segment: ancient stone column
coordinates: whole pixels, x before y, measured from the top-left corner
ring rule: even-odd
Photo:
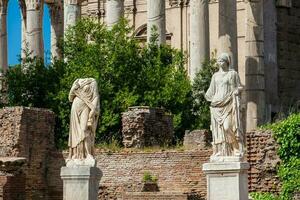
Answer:
[[[25,0],[19,0],[19,2],[21,13],[21,32],[22,30],[21,37],[21,58],[24,58],[25,57],[26,43],[26,37],[27,33],[26,24],[26,5]]]
[[[158,33],[157,44],[160,44],[165,43],[166,39],[166,27],[165,8],[165,1],[163,0],[147,0],[147,19],[148,17],[147,26],[147,41],[149,44],[152,33],[152,29],[155,28],[157,35]]]
[[[27,28],[26,42],[28,49],[31,54],[31,56],[36,56],[42,58],[44,57],[43,33],[42,31],[43,13],[44,0],[26,0],[26,30]]]
[[[8,67],[7,41],[7,10],[8,0],[0,0],[0,75],[6,71]]]
[[[192,80],[194,79],[197,73],[201,69],[202,63],[204,60],[209,58],[209,51],[210,53],[209,44],[209,21],[208,4],[208,0],[191,0],[190,3],[190,71],[189,69],[190,79]]]
[[[236,0],[219,0],[219,48],[218,53],[227,53],[230,55],[231,59],[232,66],[231,67],[236,70],[238,69],[237,65],[238,61],[237,60],[238,56],[237,49],[237,17]]]
[[[73,26],[75,25],[77,20],[80,19],[81,9],[79,0],[65,0],[64,3],[64,32],[69,26]]]
[[[247,21],[246,26],[246,49],[245,53],[246,57],[245,76],[246,82],[245,88],[247,103],[246,131],[250,131],[256,128],[264,122],[265,116],[265,88],[264,65],[264,39],[263,16],[263,1],[259,0],[246,0],[246,17]]]
[[[106,5],[106,22],[108,27],[112,27],[114,24],[118,23],[119,19],[124,16],[124,0],[107,0]]]
[[[51,50],[52,58],[62,59],[62,54],[60,49],[58,47],[58,43],[61,38],[63,38],[64,31],[63,20],[63,6],[62,2],[60,2],[53,4],[49,4],[49,8],[51,20]]]

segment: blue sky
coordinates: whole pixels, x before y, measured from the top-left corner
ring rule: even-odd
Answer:
[[[9,65],[14,65],[19,63],[19,56],[21,52],[21,15],[18,0],[9,0],[8,7],[7,25],[8,27],[8,59]],[[49,55],[48,56],[49,58],[50,48],[50,20],[48,7],[45,4],[44,13],[43,27],[44,37],[44,41],[45,53]]]

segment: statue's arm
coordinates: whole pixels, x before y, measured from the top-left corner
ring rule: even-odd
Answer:
[[[211,82],[209,88],[206,93],[205,95],[205,99],[208,101],[212,101],[212,99],[215,93],[215,77],[213,76],[211,80]]]
[[[76,97],[75,90],[79,88],[78,78],[73,84],[69,93],[69,97],[68,97],[70,102],[73,102],[74,98]]]
[[[243,85],[241,83],[240,78],[237,72],[235,70],[234,73],[234,86],[235,94],[238,95],[240,94],[243,89]]]

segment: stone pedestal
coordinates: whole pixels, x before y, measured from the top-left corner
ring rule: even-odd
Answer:
[[[99,182],[102,175],[101,171],[96,167],[83,166],[79,166],[77,167],[62,167],[61,170],[61,177],[63,181],[63,200],[97,200],[98,196]]]
[[[203,166],[203,171],[207,177],[207,199],[210,200],[248,200],[248,183],[247,170],[250,168],[249,163],[245,162],[217,162],[215,163],[205,163]]]

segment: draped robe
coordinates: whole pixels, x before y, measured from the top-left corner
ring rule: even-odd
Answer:
[[[69,139],[68,146],[69,144],[70,152],[69,158],[82,159],[87,157],[87,152],[86,147],[90,148],[92,154],[93,151],[95,136],[100,109],[99,94],[96,80],[91,78],[87,78],[85,79],[78,79],[74,82],[69,94],[69,100],[72,104],[70,120]]]
[[[240,85],[240,81],[237,72],[230,70],[231,71],[224,72],[220,71],[215,73],[212,78],[209,88],[205,95],[206,99],[211,102],[210,110],[211,112],[211,129],[213,137],[213,156],[234,156],[235,152],[233,151],[239,149],[239,145],[238,138],[241,130],[239,118],[238,114],[239,110],[238,105],[238,97],[234,92],[238,92],[238,88]]]

